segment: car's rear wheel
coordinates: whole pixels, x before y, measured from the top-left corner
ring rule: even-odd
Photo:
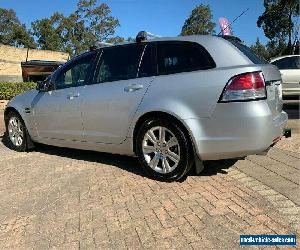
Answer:
[[[6,131],[10,148],[11,148],[17,151],[25,151],[26,149],[26,127],[20,115],[15,112],[11,112],[7,115],[6,120]]]
[[[193,158],[192,153],[191,146],[187,137],[181,127],[175,123],[164,119],[150,119],[143,123],[138,133],[136,143],[137,154],[140,162],[146,173],[152,178],[165,181],[171,181],[178,180],[187,174],[191,167]]]

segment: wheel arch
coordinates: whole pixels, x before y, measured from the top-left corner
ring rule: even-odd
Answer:
[[[184,122],[177,117],[169,113],[162,111],[150,111],[140,116],[135,124],[133,131],[133,151],[136,155],[136,145],[137,135],[140,128],[145,121],[152,118],[160,118],[169,119],[175,123],[182,128],[183,131],[189,141],[190,144],[194,154],[194,148],[195,150],[194,144],[194,140],[188,127]]]
[[[34,145],[32,140],[30,136],[28,131],[28,127],[26,123],[26,121],[23,116],[21,112],[18,111],[15,107],[9,106],[4,110],[4,117],[5,127],[6,127],[8,120],[7,122],[7,117],[10,112],[14,112],[19,115],[25,125],[26,132],[25,133],[25,140],[26,146],[25,151],[27,151],[32,148],[34,148]]]
[[[22,119],[24,123],[24,120],[21,114],[16,108],[10,106],[8,107],[4,110],[4,118],[5,124],[6,126],[7,118],[7,117],[10,112],[16,112]]]

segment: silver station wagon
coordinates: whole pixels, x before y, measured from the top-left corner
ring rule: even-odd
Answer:
[[[137,42],[112,46],[106,45],[77,56],[58,69],[45,81],[38,84],[37,90],[29,91],[12,99],[5,110],[5,120],[10,147],[18,151],[24,151],[32,147],[35,142],[64,147],[138,156],[142,168],[152,178],[167,181],[179,180],[194,166],[200,171],[203,167],[202,161],[242,157],[264,151],[281,138],[288,118],[286,113],[282,111],[282,100],[281,77],[278,69],[259,58],[237,38],[214,36],[190,36],[147,40],[143,32],[138,35]]]

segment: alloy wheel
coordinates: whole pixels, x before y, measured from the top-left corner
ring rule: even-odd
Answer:
[[[142,149],[145,160],[150,167],[155,171],[159,173],[165,174],[170,173],[177,167],[180,161],[180,148],[179,143],[175,135],[168,129],[162,126],[157,126],[148,130],[145,134],[143,140]]]
[[[8,132],[11,143],[12,142],[14,146],[18,147],[22,145],[24,139],[23,136],[23,127],[22,123],[19,119],[18,117],[13,116],[9,119],[8,124]]]

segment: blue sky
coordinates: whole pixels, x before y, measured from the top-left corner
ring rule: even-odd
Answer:
[[[126,38],[130,36],[134,38],[138,31],[145,30],[163,36],[177,36],[180,32],[185,19],[189,16],[193,8],[201,3],[210,5],[213,13],[213,19],[217,24],[219,17],[226,17],[230,22],[244,10],[248,8],[250,9],[233,24],[233,30],[236,36],[238,36],[249,45],[255,43],[257,36],[262,42],[266,43],[267,39],[264,35],[263,31],[256,26],[256,22],[259,15],[264,11],[263,0],[204,0],[200,1],[192,0],[107,0],[105,1],[98,1],[107,3],[111,9],[113,16],[119,19],[121,26],[116,30],[116,34]],[[11,8],[15,10],[20,21],[30,27],[31,22],[37,19],[43,18],[51,16],[53,12],[57,11],[68,15],[76,9],[77,0],[0,0],[0,7],[5,8]],[[219,24],[216,28],[217,34],[219,31]]]

